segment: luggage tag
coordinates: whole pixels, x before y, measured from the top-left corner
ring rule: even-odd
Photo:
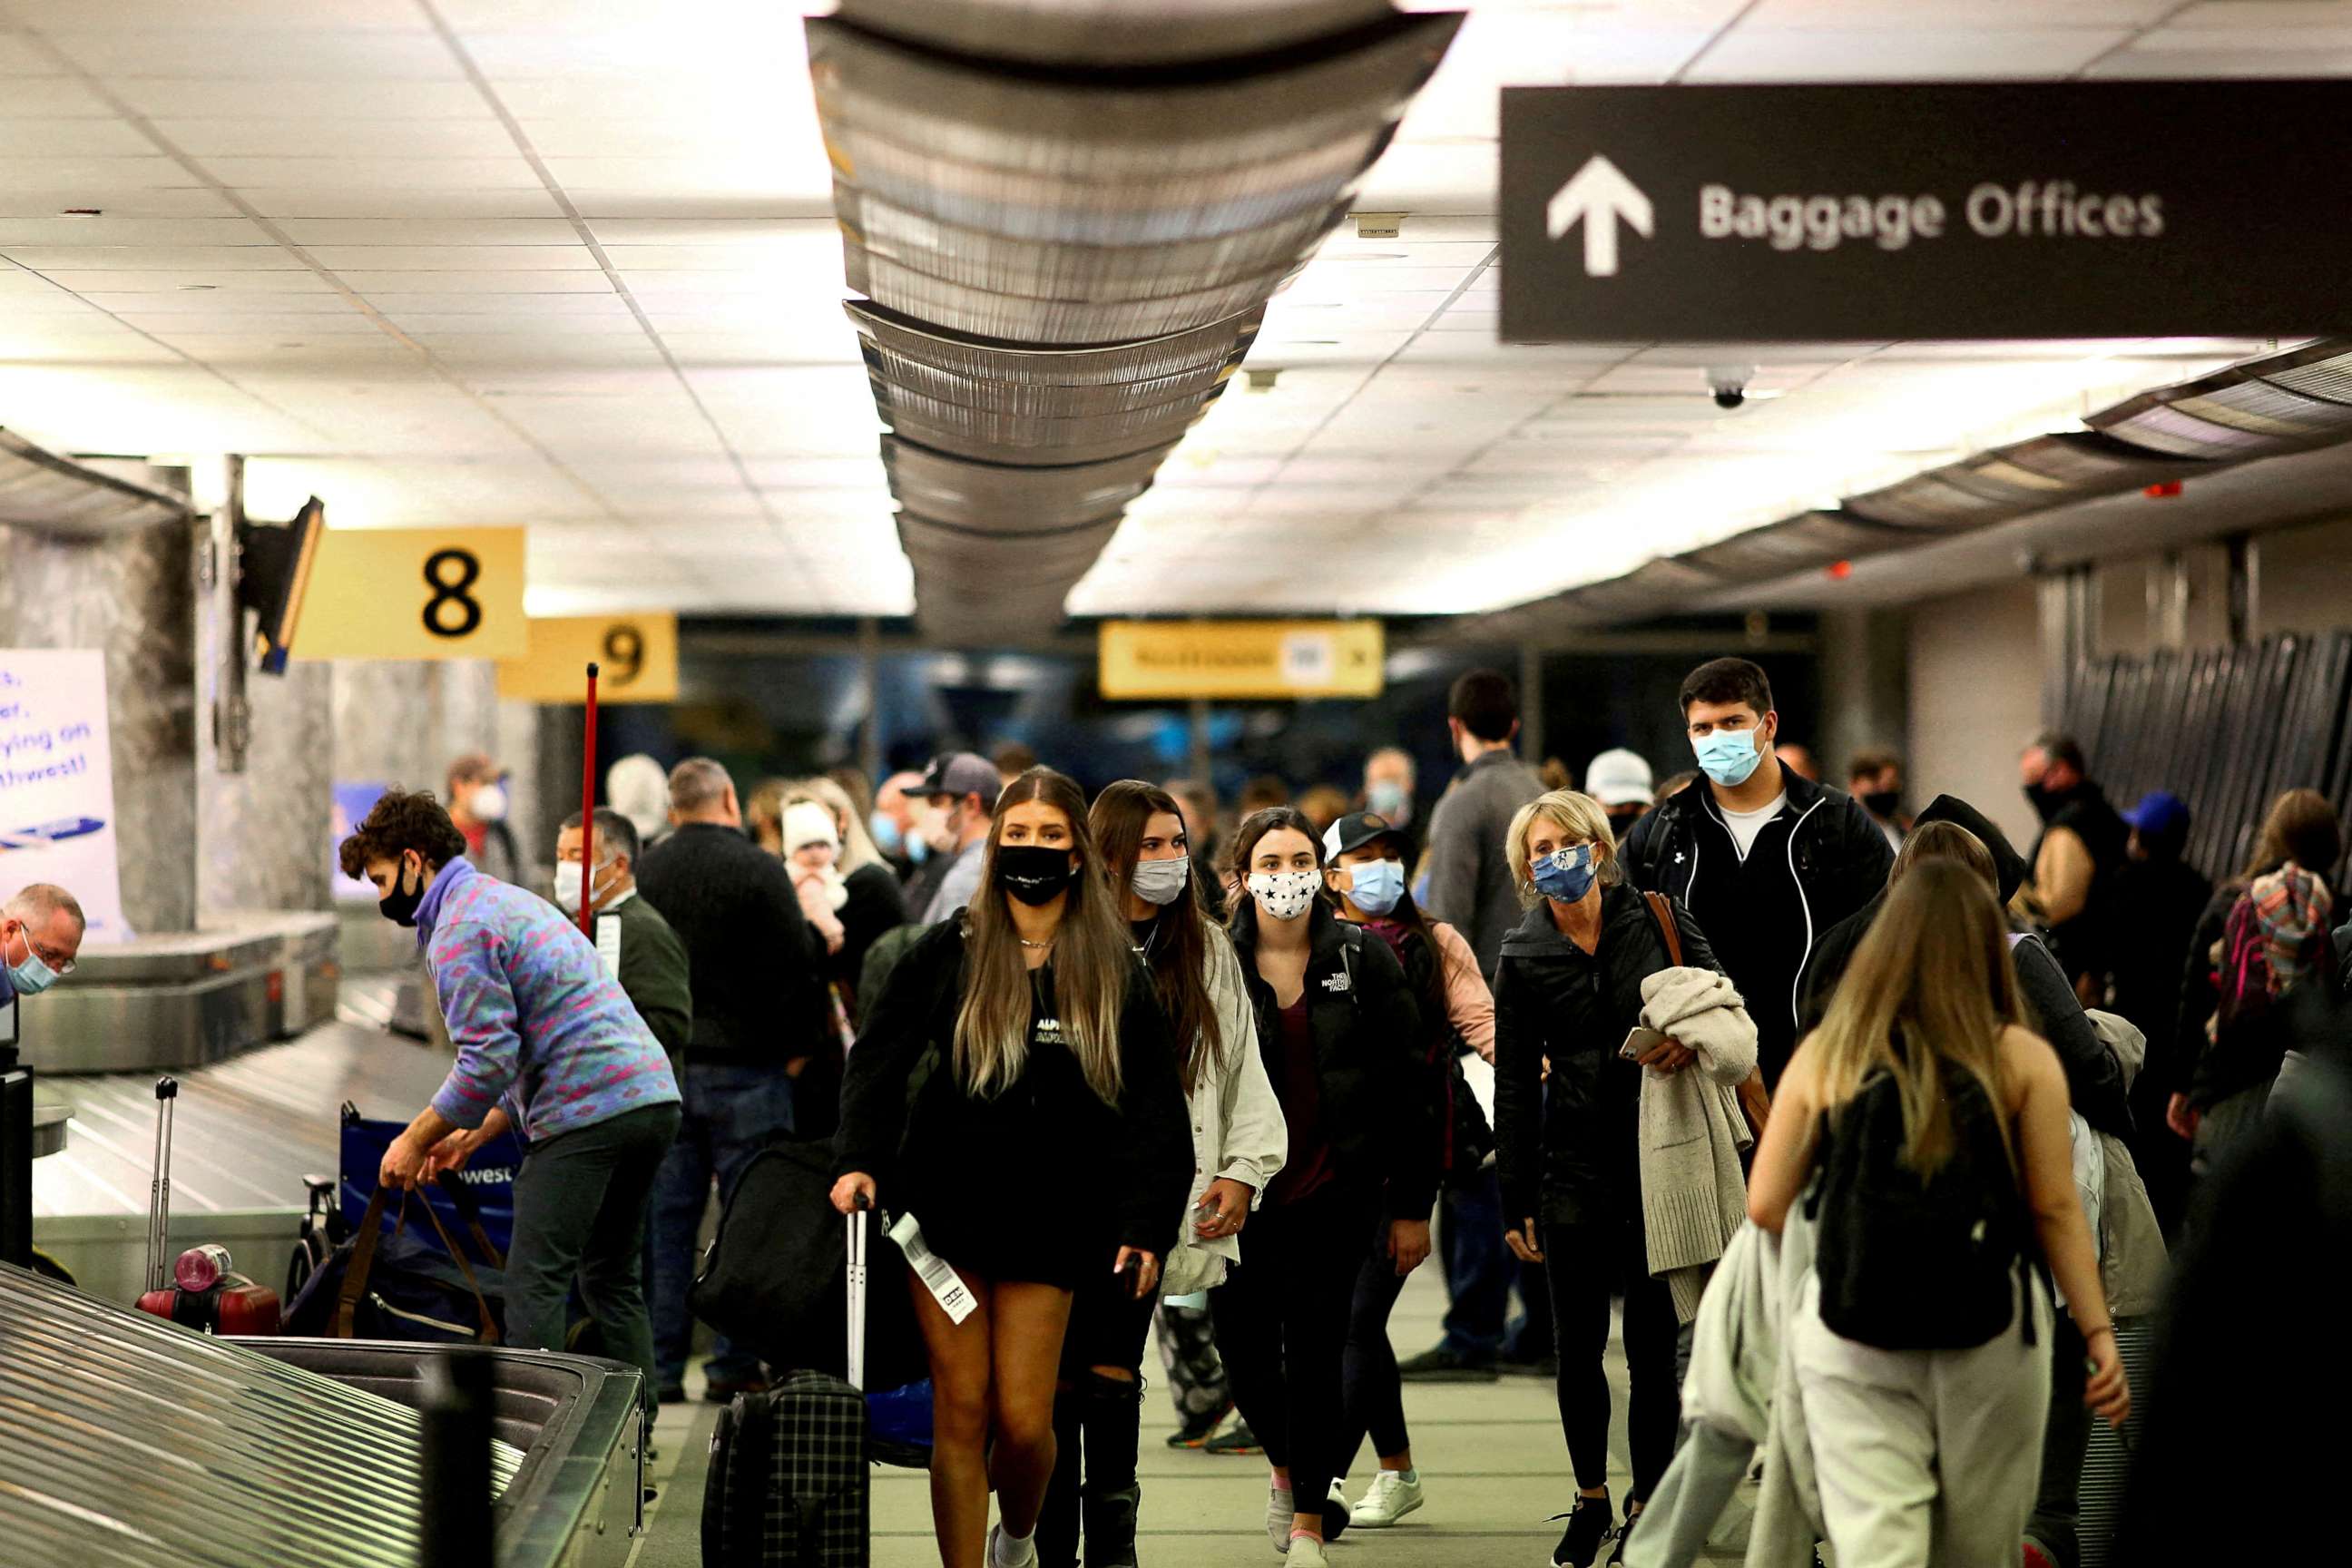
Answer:
[[[889,1226],[888,1235],[898,1243],[908,1262],[952,1323],[961,1325],[976,1309],[976,1301],[953,1268],[927,1247],[915,1216],[904,1213]]]

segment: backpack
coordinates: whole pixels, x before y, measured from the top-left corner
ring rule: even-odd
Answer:
[[[1906,1136],[1899,1090],[1892,1073],[1877,1072],[1824,1122],[1817,1181],[1806,1212],[1818,1221],[1816,1267],[1822,1322],[1844,1339],[1886,1350],[1958,1350],[1983,1345],[2008,1331],[2021,1298],[2029,1302],[2029,1219],[1994,1109],[1980,1082],[1963,1069],[1947,1064],[1943,1074],[1953,1133],[1952,1152],[1932,1175],[1924,1177],[1903,1160]],[[2024,1319],[2025,1343],[2036,1342],[2030,1304]]]
[[[2252,897],[2241,896],[2227,917],[2215,978],[2217,1006],[2207,1026],[2207,1039],[2217,1042],[2222,1033],[2241,1024],[2253,1022],[2272,1008],[2273,999],[2268,948]]]

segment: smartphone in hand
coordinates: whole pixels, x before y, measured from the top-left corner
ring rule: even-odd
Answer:
[[[1638,1026],[1630,1031],[1619,1052],[1621,1058],[1629,1061],[1636,1061],[1658,1046],[1666,1043],[1669,1038],[1662,1032],[1645,1026]]]

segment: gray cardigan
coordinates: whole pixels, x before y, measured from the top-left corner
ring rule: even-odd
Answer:
[[[1518,809],[1545,793],[1540,777],[1509,751],[1496,751],[1480,757],[1440,800],[1431,818],[1428,841],[1429,892],[1423,912],[1459,929],[1475,952],[1481,972],[1492,981],[1505,936],[1521,921],[1525,912],[1509,868],[1507,840],[1509,824]]]

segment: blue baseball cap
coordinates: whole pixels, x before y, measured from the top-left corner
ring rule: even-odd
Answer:
[[[2123,820],[2147,838],[2161,838],[2187,833],[2190,819],[2189,808],[2177,795],[2159,791],[2147,794],[2129,811],[2123,814]]]

